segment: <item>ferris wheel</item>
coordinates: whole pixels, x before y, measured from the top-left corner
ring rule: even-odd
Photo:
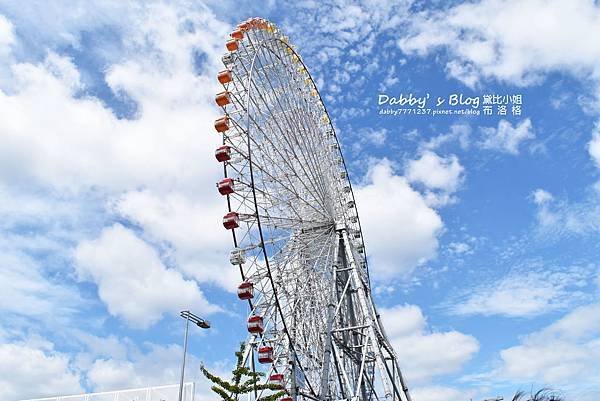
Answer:
[[[228,212],[223,218],[223,227],[232,232],[233,242],[230,263],[239,267],[242,279],[236,294],[250,307],[247,322],[248,337],[244,364],[256,371],[263,371],[269,383],[287,392],[282,401],[311,400],[388,400],[411,401],[394,351],[387,338],[372,299],[364,244],[352,189],[336,135],[316,86],[300,56],[274,24],[261,18],[252,18],[238,25],[226,44],[227,52],[222,59],[226,68],[217,75],[224,89],[216,95],[216,103],[223,108],[224,115],[215,121],[215,130],[223,135],[223,144],[215,152],[216,159],[223,164],[224,179],[217,183],[218,192],[226,198]],[[259,392],[251,396],[256,400],[265,395]]]

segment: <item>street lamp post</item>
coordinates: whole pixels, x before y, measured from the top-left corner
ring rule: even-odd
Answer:
[[[185,329],[184,342],[183,357],[181,373],[180,381],[179,394],[178,401],[182,401],[183,388],[185,369],[187,346],[188,334],[189,322],[191,321],[199,327],[205,329],[210,328],[210,322],[195,315],[189,311],[181,311],[180,316],[186,320]]]

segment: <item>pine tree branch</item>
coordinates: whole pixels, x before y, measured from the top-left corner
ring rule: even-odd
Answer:
[[[283,391],[283,390],[276,393],[269,395],[270,396],[261,397],[259,401],[275,401],[286,394],[286,391]]]
[[[211,388],[213,391],[214,392],[221,396],[222,400],[225,401],[236,401],[231,397],[230,397],[228,393],[220,388],[219,388],[216,386],[212,386]]]

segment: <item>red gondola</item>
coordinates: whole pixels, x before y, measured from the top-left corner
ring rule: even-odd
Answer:
[[[277,387],[277,389],[283,389],[285,384],[283,374],[272,374],[269,378],[269,384]]]
[[[231,158],[231,150],[230,146],[225,145],[216,149],[215,154],[216,159],[220,162],[224,162],[230,160]]]
[[[253,286],[252,282],[247,281],[245,281],[239,285],[237,290],[237,294],[239,299],[244,300],[252,299],[254,295]]]
[[[273,348],[269,346],[265,346],[258,349],[258,361],[261,363],[272,363],[273,361]]]
[[[231,194],[235,192],[234,184],[234,180],[231,178],[226,178],[217,183],[217,186],[218,190],[221,195],[227,195]]]
[[[248,320],[247,324],[247,328],[249,332],[255,334],[262,333],[264,329],[262,316],[254,315],[256,316],[251,316]]]
[[[223,217],[223,225],[226,229],[230,230],[239,227],[239,216],[238,214],[234,212],[230,212]]]

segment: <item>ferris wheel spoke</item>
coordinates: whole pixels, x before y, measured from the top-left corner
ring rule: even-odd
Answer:
[[[263,153],[262,156],[268,159],[268,165],[275,169],[282,169],[279,164],[287,164],[291,169],[291,166],[284,155],[280,153],[275,143],[270,139],[266,139],[269,143],[279,154],[279,159],[275,160],[268,155],[268,153]],[[308,203],[312,203],[312,201],[318,204],[326,210],[323,202],[306,184],[303,180],[297,180],[301,187],[313,195],[313,199],[303,199]],[[276,180],[280,183],[285,185],[286,187],[298,195],[304,191],[299,191],[296,189],[294,184],[287,175],[287,184],[284,184],[282,180]],[[265,166],[265,163],[259,164],[255,163],[254,167],[259,169],[264,172],[268,171]],[[262,127],[252,118],[250,118],[252,125],[262,131]],[[255,140],[252,136],[251,139],[255,146],[259,144]],[[275,175],[270,173],[268,174],[272,177]],[[295,189],[290,189],[290,186]]]
[[[268,103],[266,102],[265,103],[268,107]],[[260,70],[259,69],[259,71],[260,71]],[[253,81],[253,83],[254,83],[254,82]],[[262,95],[261,96],[262,98]]]
[[[297,146],[304,161],[312,168],[310,174],[314,184],[318,184],[322,191],[322,196],[325,196],[325,188],[317,176],[315,176],[314,171],[318,171],[317,165],[314,162],[314,160],[307,156],[302,146],[301,147],[297,140],[298,136],[294,136],[293,139],[297,143],[291,144]],[[283,113],[280,114],[289,122],[289,126],[306,133],[305,126],[300,124],[292,117],[295,113],[286,112],[289,108],[290,104],[283,105],[281,100],[282,96],[275,96],[275,99]],[[269,93],[276,93],[275,88],[268,75],[263,74],[269,84],[271,92]],[[290,138],[284,130],[280,130],[288,142]],[[272,55],[271,51],[266,54]],[[290,149],[295,150],[294,146]],[[281,80],[280,76],[276,77]],[[288,99],[287,97],[283,97],[284,99]],[[260,69],[256,71],[261,71]]]
[[[259,97],[259,99],[262,103],[258,105],[258,101],[254,100],[252,101],[255,107],[259,109],[261,104],[268,109],[273,114],[270,106],[270,102],[267,101],[264,96],[266,96],[261,89],[257,84],[256,81],[252,80],[251,84],[256,91]],[[277,120],[275,120],[278,129],[282,135],[285,135],[285,132],[279,124]],[[262,127],[253,119],[253,122],[257,127],[260,131],[263,131]],[[304,169],[304,173],[308,176],[308,173]],[[260,72],[262,70],[258,69],[256,71]],[[278,147],[274,148],[278,150]],[[281,103],[278,104],[281,106]],[[288,159],[284,159],[284,161]]]
[[[269,164],[274,167],[279,166],[281,160],[275,160],[267,153],[262,156],[269,158]],[[275,174],[270,173],[264,168],[262,164],[255,164],[255,167],[259,168],[263,171],[268,173],[273,179]],[[253,125],[262,130],[262,127],[256,122],[254,118],[251,117],[251,122],[252,120]],[[277,179],[278,182],[289,188],[289,185],[284,183],[281,179]],[[288,183],[293,187],[294,185],[287,175]],[[277,145],[272,142],[271,143],[275,149],[278,149]],[[303,184],[304,188],[310,191],[308,187]],[[319,202],[319,198],[315,196],[315,200]],[[298,194],[298,191],[294,189],[293,191]],[[256,146],[256,142],[254,140],[255,144]],[[279,155],[282,156],[284,155]]]
[[[261,173],[266,175],[268,180],[281,185],[281,189],[283,189],[290,195],[299,200],[306,206],[310,208],[315,212],[319,214],[324,218],[328,218],[321,209],[316,208],[310,200],[300,196],[296,189],[290,184],[289,177],[287,182],[285,182],[278,177],[274,175],[269,171],[263,168],[262,165],[254,165]],[[254,187],[255,190],[261,194],[265,198],[272,198],[282,200],[282,198],[266,190],[266,189]],[[240,168],[236,168],[234,164],[230,165],[239,177],[245,177]],[[252,186],[249,182],[244,184],[248,186]],[[291,209],[296,207],[290,204]]]
[[[277,266],[281,269],[285,269],[285,264],[290,263],[290,264],[296,262],[295,257],[307,249],[321,241],[323,242],[332,236],[332,230],[328,231],[323,231],[322,234],[315,235],[307,241],[300,241],[296,238],[292,238],[277,252],[270,255],[273,260],[284,259],[283,266],[279,265]]]
[[[303,142],[310,139],[320,130],[315,126],[314,121],[308,118],[301,119],[306,116],[302,113],[286,113],[285,117],[292,120],[294,126],[304,134],[292,138],[297,141],[299,137]],[[306,162],[311,165],[315,169],[319,169],[319,164],[316,160],[315,154],[319,154],[319,149],[315,148],[312,142],[308,152],[302,150],[307,148],[300,146],[299,148]],[[292,91],[296,89],[291,86],[291,80],[283,80],[279,74],[277,77],[282,87],[285,86],[288,91]],[[293,109],[297,108],[301,109],[303,105],[299,102],[295,104],[291,104],[290,102],[298,99],[287,97],[283,97],[284,101],[287,101],[287,106]],[[322,181],[323,175],[320,175],[316,178],[320,181],[323,188],[325,187]],[[272,59],[274,52],[266,52]],[[272,90],[274,91],[273,84],[269,81]],[[277,96],[277,100],[279,101],[281,97]],[[275,55],[279,57],[281,55]]]

